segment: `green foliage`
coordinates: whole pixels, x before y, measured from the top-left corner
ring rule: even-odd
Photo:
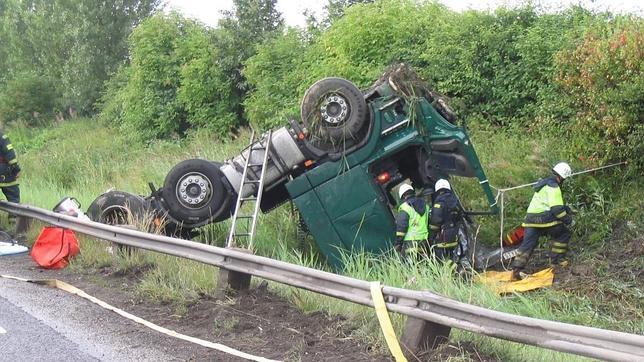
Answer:
[[[559,145],[568,151],[561,155],[570,158],[582,155],[579,162],[585,165],[594,165],[609,160],[630,159],[637,170],[642,168],[643,105],[644,83],[642,72],[642,19],[592,13],[577,6],[559,13],[543,13],[537,8],[529,6],[515,9],[500,9],[492,13],[473,11],[457,13],[434,3],[421,3],[405,0],[381,0],[347,7],[345,14],[314,35],[292,30],[263,43],[246,63],[245,76],[253,89],[244,101],[246,116],[251,124],[264,129],[285,124],[288,117],[298,117],[301,98],[307,88],[318,79],[328,76],[346,77],[361,87],[367,87],[390,64],[402,61],[409,63],[440,92],[450,97],[453,108],[465,120],[506,127],[515,132],[528,132],[537,139],[542,131],[557,138],[564,133],[567,141]]]
[[[445,8],[434,4],[423,7],[409,1],[386,0],[368,4],[355,4],[346,9],[346,14],[316,38],[312,39],[295,30],[291,30],[259,46],[256,56],[250,58],[246,63],[245,75],[253,90],[244,103],[250,123],[264,128],[284,124],[286,120],[285,116],[299,116],[299,104],[302,96],[308,87],[320,78],[331,76],[338,76],[350,79],[359,86],[366,87],[374,81],[389,64],[401,61],[414,61],[412,55],[421,39],[425,39],[428,22],[420,19],[425,15],[419,10],[438,11]]]
[[[370,3],[374,0],[328,0],[327,5],[324,7],[327,13],[327,17],[326,22],[330,23],[340,18],[344,15],[346,9],[350,6],[361,3]]]
[[[158,14],[148,19],[135,30],[130,39],[131,65],[120,70],[116,79],[109,83],[108,88],[103,98],[103,111],[102,118],[109,121],[116,120],[125,130],[146,140],[181,135],[191,126],[207,127],[220,135],[227,135],[238,122],[234,109],[236,101],[229,79],[216,62],[218,51],[212,41],[213,35],[211,31],[199,23],[184,18],[174,13],[169,15]]]
[[[5,0],[0,11],[0,41],[2,45],[0,52],[0,64],[2,71],[0,78],[0,86],[5,81],[12,81],[20,82],[22,77],[35,74],[50,82],[50,94],[44,96],[53,99],[51,107],[44,112],[40,109],[29,109],[26,111],[50,114],[55,111],[66,112],[70,117],[79,112],[86,115],[94,112],[93,106],[104,83],[123,61],[127,60],[127,47],[126,40],[133,27],[152,12],[159,4],[160,0],[122,0],[109,2],[94,0]],[[17,106],[40,102],[40,100],[25,100]],[[27,95],[37,97],[37,93]],[[11,100],[4,103],[11,104]]]
[[[219,50],[217,62],[227,76],[234,88],[234,94],[239,100],[235,107],[236,113],[241,117],[243,113],[241,103],[249,91],[250,87],[243,73],[244,62],[256,53],[256,47],[263,42],[270,39],[281,31],[283,27],[283,20],[281,14],[277,9],[277,0],[233,0],[233,11],[224,12],[224,18],[219,21],[219,28],[216,34],[216,44]]]
[[[18,122],[27,126],[32,125],[38,125],[43,123],[51,118],[58,107],[59,95],[57,91],[55,82],[46,76],[30,73],[20,73],[13,78],[7,81],[2,89],[0,89],[0,123]]]
[[[307,83],[309,79],[303,71],[297,71],[301,63],[300,55],[305,52],[307,46],[302,37],[302,33],[294,29],[289,29],[284,35],[267,41],[258,48],[258,54],[250,59],[246,64],[244,75],[254,89],[244,101],[244,106],[246,117],[254,122],[252,124],[264,130],[282,123],[291,117],[299,118],[299,105],[295,91]]]
[[[644,21],[639,18],[625,18],[612,21],[592,29],[578,42],[577,46],[559,53],[557,59],[557,81],[571,100],[577,111],[569,128],[581,142],[572,147],[572,151],[593,162],[612,160],[629,160],[640,170],[644,165],[642,140],[644,136],[644,125],[642,117],[644,113]]]

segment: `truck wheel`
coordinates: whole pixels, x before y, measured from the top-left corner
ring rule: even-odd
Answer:
[[[147,210],[145,199],[140,196],[121,191],[108,191],[97,198],[92,202],[87,211],[87,216],[93,221],[111,225],[121,225],[130,224],[135,220],[142,217]]]
[[[201,159],[190,159],[178,163],[168,174],[165,179],[161,195],[170,216],[185,227],[198,227],[209,223],[228,210],[230,196],[224,185],[224,176],[220,169],[221,164]]]
[[[325,78],[316,82],[306,91],[301,104],[301,115],[303,123],[307,127],[312,138],[326,144],[342,144],[347,141],[356,142],[362,128],[368,117],[368,110],[366,102],[362,93],[353,83],[341,78]]]

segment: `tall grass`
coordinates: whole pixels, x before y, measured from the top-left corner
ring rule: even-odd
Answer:
[[[236,140],[222,142],[205,132],[192,133],[186,140],[156,142],[148,145],[132,144],[128,137],[100,124],[84,119],[62,123],[46,129],[13,129],[9,134],[16,146],[23,169],[21,189],[25,203],[50,209],[64,196],[75,196],[86,208],[97,195],[111,187],[141,194],[148,194],[147,181],[161,185],[165,175],[175,163],[188,158],[202,158],[221,161],[235,154],[248,143],[249,133],[243,130]],[[387,285],[430,291],[465,302],[509,313],[639,333],[644,332],[644,319],[640,310],[642,291],[618,280],[606,288],[620,297],[631,314],[639,317],[624,320],[612,304],[603,305],[588,296],[570,292],[547,290],[501,297],[485,286],[455,278],[449,268],[433,263],[404,264],[394,258],[358,254],[346,256],[344,274],[366,280],[378,280]],[[136,289],[141,295],[182,305],[203,295],[213,295],[216,283],[216,268],[168,256],[142,251],[130,253],[109,252],[107,243],[81,237],[81,255],[73,260],[72,267],[85,270],[109,268],[116,273],[126,273],[139,279]],[[609,226],[621,220],[635,225],[633,230],[641,230],[643,188],[634,181],[621,181],[607,173],[587,176],[566,184],[564,192],[581,211],[577,218],[581,225],[575,237],[584,239],[573,246],[583,255],[593,254],[593,239],[605,240],[606,226],[596,225],[603,218]],[[558,160],[557,141],[549,138],[527,140],[513,132],[492,131],[475,125],[471,132],[474,143],[492,185],[503,187],[529,182],[547,174],[549,165]],[[288,204],[260,217],[254,250],[258,254],[306,266],[325,269],[318,257],[296,240],[297,217]],[[362,338],[382,350],[386,348],[372,309],[272,283],[271,288],[307,312],[321,311],[346,317],[346,324],[352,336]],[[569,360],[571,356],[454,330],[451,336],[458,341],[473,341],[480,350],[504,360]],[[520,222],[531,193],[527,188],[506,195],[507,225]],[[455,185],[467,208],[478,209],[487,206],[476,181],[457,179]],[[203,227],[199,241],[222,247],[227,236],[229,222]],[[498,218],[480,218],[480,238],[491,243],[498,241]],[[403,318],[395,314],[393,322],[398,334],[402,330]],[[34,238],[39,226],[34,226],[29,235]],[[573,161],[575,168],[583,166]]]

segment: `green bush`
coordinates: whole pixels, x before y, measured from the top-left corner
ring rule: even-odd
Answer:
[[[299,119],[299,111],[298,92],[309,79],[301,67],[302,60],[301,56],[307,51],[307,45],[303,39],[303,34],[294,29],[290,29],[284,35],[267,41],[258,48],[258,53],[246,63],[244,75],[254,90],[250,92],[244,102],[245,115],[253,125],[261,129],[266,129],[283,124],[290,116]]]
[[[32,73],[21,73],[14,78],[8,81],[0,93],[0,122],[5,123],[20,121],[29,126],[38,125],[50,119],[58,105],[59,94],[57,94],[54,82],[48,77]]]
[[[246,115],[251,123],[265,128],[283,124],[287,115],[298,115],[299,102],[306,89],[315,81],[325,76],[339,76],[349,79],[361,87],[368,87],[391,63],[408,62],[441,93],[450,97],[452,105],[463,119],[476,118],[495,125],[516,125],[529,126],[539,120],[562,119],[575,113],[574,105],[563,95],[555,81],[555,54],[566,48],[590,26],[602,18],[580,8],[574,8],[558,14],[541,14],[536,8],[500,9],[493,13],[473,11],[458,13],[436,3],[419,3],[408,0],[382,0],[367,4],[357,4],[349,7],[344,15],[309,41],[307,35],[293,30],[262,44],[255,55],[246,62],[246,76],[253,89],[245,101]]]
[[[120,70],[116,80],[109,83],[102,104],[102,118],[109,121],[113,119],[120,123],[124,130],[145,140],[182,135],[191,126],[207,127],[221,135],[226,135],[239,123],[233,108],[236,103],[230,82],[215,62],[217,50],[212,40],[213,36],[210,29],[197,22],[186,19],[174,13],[169,15],[158,14],[148,19],[135,29],[130,39],[131,65]]]
[[[128,56],[126,40],[134,27],[160,5],[160,0],[121,1],[69,0],[3,0],[0,4],[0,83],[0,90],[8,78],[30,83],[34,73],[47,81],[48,94],[41,94],[51,101],[52,108],[37,111],[42,114],[65,110],[68,116],[96,114],[94,105],[101,91],[103,84]],[[15,112],[21,112],[19,103]]]
[[[574,105],[576,111],[569,128],[576,141],[572,144],[571,153],[581,155],[579,157],[592,163],[604,162],[611,160],[630,160],[635,169],[644,168],[644,147],[641,142],[644,137],[644,124],[641,119],[644,112],[644,21],[639,18],[625,18],[605,23],[601,26],[591,30],[579,41],[577,47],[563,51],[557,55],[557,81]]]

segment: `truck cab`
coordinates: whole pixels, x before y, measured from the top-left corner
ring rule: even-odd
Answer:
[[[432,190],[435,180],[452,176],[471,177],[478,180],[490,205],[490,212],[496,212],[495,200],[483,169],[465,129],[454,124],[455,117],[443,97],[432,91],[408,66],[400,65],[390,69],[366,91],[362,92],[350,82],[340,78],[325,78],[311,86],[303,98],[300,121],[290,120],[290,125],[265,134],[236,156],[221,163],[204,160],[188,160],[180,162],[168,174],[162,188],[136,200],[144,205],[133,209],[147,211],[168,218],[167,232],[185,236],[198,227],[227,219],[234,213],[235,199],[240,196],[257,195],[257,187],[241,184],[244,163],[258,163],[268,151],[261,205],[262,212],[268,212],[288,200],[292,200],[322,253],[333,267],[341,266],[341,252],[360,252],[381,253],[391,249],[395,235],[394,215],[391,210],[398,204],[390,191],[408,179],[416,189]],[[104,200],[99,207],[100,196],[87,212],[97,222],[108,220],[102,212],[108,206]],[[269,136],[271,145],[265,151],[251,152],[254,146],[266,144]],[[259,180],[259,175],[249,174],[249,178]]]

